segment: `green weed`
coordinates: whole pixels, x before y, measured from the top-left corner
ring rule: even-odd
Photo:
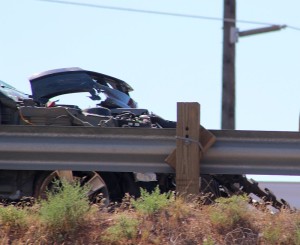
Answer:
[[[136,238],[137,234],[137,229],[139,224],[138,220],[134,219],[131,217],[126,216],[125,214],[121,214],[116,220],[116,223],[108,228],[105,233],[106,235],[104,239],[105,240],[113,243],[114,242],[120,241],[124,239],[132,239]]]
[[[136,209],[138,211],[147,214],[153,214],[166,207],[167,207],[172,199],[173,195],[171,192],[167,193],[160,193],[159,187],[157,186],[154,191],[150,193],[145,190],[141,188],[141,197],[136,200],[132,200],[132,204]]]
[[[210,237],[207,238],[203,240],[203,245],[214,245],[215,244],[214,240]]]
[[[235,195],[229,198],[220,198],[216,199],[216,205],[210,209],[210,218],[213,225],[221,231],[222,230],[226,232],[230,231],[239,226],[246,226],[251,223],[248,219],[249,219],[248,199],[246,196],[239,196]]]
[[[296,245],[300,245],[300,228],[297,228],[295,232],[295,236],[294,240]]]
[[[263,237],[267,243],[268,244],[278,244],[279,240],[280,240],[281,234],[282,233],[280,228],[278,227],[280,226],[270,226],[266,227],[263,233]]]
[[[81,187],[79,183],[76,182],[70,183],[66,181],[58,182],[58,181],[54,183],[54,187],[55,191],[47,193],[47,200],[41,200],[40,216],[41,220],[45,223],[47,227],[54,231],[60,230],[61,233],[67,232],[72,230],[76,230],[77,226],[84,220],[85,215],[90,210],[89,201],[87,195],[89,188],[87,187]]]
[[[27,214],[26,210],[19,208],[16,207],[11,205],[12,206],[3,207],[5,206],[0,206],[0,221],[2,225],[14,228],[19,227],[19,228],[24,226],[26,224],[27,220]]]

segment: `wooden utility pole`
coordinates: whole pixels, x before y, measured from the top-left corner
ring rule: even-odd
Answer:
[[[223,34],[223,59],[222,91],[222,118],[221,129],[235,129],[235,50],[236,26],[235,22],[236,16],[236,0],[224,0],[224,11]]]
[[[224,10],[223,33],[223,47],[222,88],[222,116],[221,129],[235,129],[235,75],[235,45],[237,42],[239,37],[243,37],[270,32],[277,31],[282,29],[286,27],[286,25],[274,25],[266,27],[254,29],[243,31],[239,31],[236,27],[236,0],[224,0]]]

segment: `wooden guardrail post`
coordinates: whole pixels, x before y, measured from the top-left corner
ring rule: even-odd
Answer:
[[[184,195],[187,194],[199,194],[200,155],[199,139],[200,129],[200,107],[199,103],[191,102],[187,103],[179,102],[177,104],[177,119],[176,138],[177,136],[176,145],[176,191]]]

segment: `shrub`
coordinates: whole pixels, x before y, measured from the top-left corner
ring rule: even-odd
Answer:
[[[235,195],[229,198],[220,198],[216,199],[216,205],[212,206],[210,210],[210,218],[213,225],[220,231],[228,232],[239,226],[247,226],[251,224],[249,220],[249,216],[248,199],[246,196],[239,196]]]
[[[138,211],[147,214],[153,214],[166,207],[167,207],[170,202],[172,196],[174,195],[170,192],[161,194],[158,185],[152,193],[150,193],[145,190],[141,188],[141,197],[136,200],[132,200],[132,204],[136,209]]]
[[[11,206],[3,207],[5,206],[0,206],[0,220],[2,225],[7,226],[13,228],[18,228],[22,227],[26,224],[27,220],[26,221],[27,214],[26,210],[10,205]]]
[[[300,227],[296,228],[294,241],[296,245],[300,245],[300,228],[298,228]]]
[[[175,221],[180,222],[182,218],[183,219],[191,215],[191,209],[193,205],[193,203],[187,203],[183,198],[179,196],[180,197],[176,197],[176,200],[168,199],[169,201],[167,208],[166,206],[166,211],[170,214],[170,218],[174,220]]]
[[[262,239],[268,244],[291,244],[300,245],[300,233],[299,218],[298,213],[291,212],[290,210],[280,210],[282,211],[274,215],[269,215],[268,221],[262,230]]]
[[[209,237],[204,239],[203,241],[203,245],[215,245],[215,241],[209,236]]]
[[[136,238],[137,234],[137,230],[139,222],[135,219],[132,219],[132,217],[129,217],[124,214],[121,214],[121,215],[117,217],[116,222],[115,224],[111,226],[106,230],[104,240],[114,243],[115,242],[120,241],[124,239],[132,239]]]
[[[272,245],[273,244],[278,244],[279,240],[280,240],[281,234],[282,233],[280,227],[276,225],[277,226],[269,226],[265,228],[263,233],[263,237],[267,243]]]
[[[54,231],[58,231],[58,230],[62,233],[67,232],[72,230],[76,230],[78,226],[84,219],[85,215],[89,210],[89,201],[87,195],[89,188],[88,186],[82,188],[78,182],[70,183],[66,181],[55,181],[54,184],[54,191],[48,192],[47,195],[47,200],[42,200],[41,203],[40,214],[41,220],[45,223],[47,227]]]

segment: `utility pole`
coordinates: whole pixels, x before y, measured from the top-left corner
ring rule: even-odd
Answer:
[[[235,42],[234,38],[236,27],[235,21],[236,17],[236,0],[224,0],[224,11],[223,34],[223,51],[222,84],[222,118],[221,129],[235,129]],[[227,21],[232,20],[234,21]]]
[[[266,27],[243,31],[239,32],[238,28],[236,28],[236,0],[224,0],[224,9],[223,32],[223,56],[222,79],[222,116],[221,129],[235,129],[235,64],[235,45],[237,42],[239,37],[244,37],[252,35],[281,30],[287,26],[285,25],[273,25]]]

